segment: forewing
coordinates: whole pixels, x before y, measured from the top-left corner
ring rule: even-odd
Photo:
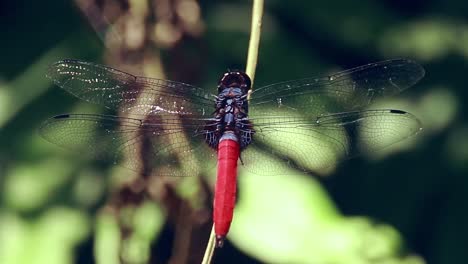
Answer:
[[[319,117],[308,116],[304,117],[299,115],[267,116],[251,119],[256,131],[253,142],[241,155],[245,168],[255,174],[268,175],[289,174],[292,167],[308,172],[321,173],[333,167],[339,162],[345,159],[384,148],[411,136],[421,130],[421,123],[416,117],[409,113],[398,110],[367,110],[323,115]],[[265,165],[266,156],[277,159]]]
[[[209,115],[213,110],[213,98],[211,94],[207,93],[201,88],[178,82],[159,79],[140,77],[136,76],[105,66],[88,62],[68,59],[55,63],[48,69],[47,76],[54,81],[55,84],[79,98],[86,101],[102,105],[108,108],[135,115],[164,114],[177,114],[202,116]]]
[[[253,90],[249,104],[250,116],[255,117],[265,112],[273,112],[285,109],[302,113],[306,112],[313,116],[318,116],[321,114],[362,110],[377,99],[396,94],[418,82],[424,75],[424,69],[418,64],[410,60],[402,59],[395,59],[365,65],[347,70],[322,78],[308,78],[278,83],[256,89]]]
[[[203,120],[195,119],[188,117],[178,118],[171,115],[149,116],[144,119],[117,117],[119,116],[103,115],[68,114],[54,117],[49,119],[43,123],[40,129],[40,134],[47,140],[60,146],[71,150],[84,156],[88,155],[100,159],[112,161],[135,171],[141,171],[143,166],[157,169],[159,176],[188,176],[195,175],[205,166],[209,166],[211,160],[215,158],[215,153],[204,144],[205,133]]]

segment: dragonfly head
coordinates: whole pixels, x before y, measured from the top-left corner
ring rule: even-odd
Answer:
[[[235,70],[232,71],[230,70],[224,74],[221,78],[218,84],[218,92],[220,93],[226,89],[229,88],[240,88],[243,94],[246,94],[251,87],[251,81],[249,76],[245,73],[241,71]]]

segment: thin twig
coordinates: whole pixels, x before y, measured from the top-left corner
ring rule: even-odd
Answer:
[[[247,59],[246,72],[251,79],[253,88],[255,73],[258,59],[258,50],[260,41],[263,10],[264,0],[254,0],[253,3],[252,21],[251,28],[251,35],[249,43],[248,55]],[[249,92],[248,99],[250,99],[250,95],[252,91],[252,88]]]
[[[249,43],[248,54],[247,59],[246,72],[251,79],[252,85],[253,85],[258,58],[258,49],[260,41],[262,18],[263,14],[263,10],[264,0],[253,0],[252,22],[251,25],[251,33]],[[214,225],[213,225],[208,243],[205,252],[202,264],[207,264],[211,263],[215,248],[215,236]],[[250,98],[251,88],[248,98]]]
[[[212,258],[214,253],[215,245],[215,236],[214,225],[213,225],[208,242],[205,252],[202,262],[202,264],[207,264],[211,263]]]

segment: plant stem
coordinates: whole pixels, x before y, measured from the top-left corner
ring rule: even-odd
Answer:
[[[253,85],[255,75],[255,71],[258,59],[258,49],[260,41],[262,18],[263,14],[263,10],[264,0],[253,0],[252,22],[251,25],[251,33],[249,43],[248,54],[247,59],[246,72],[251,79],[252,85]],[[211,263],[215,248],[215,236],[214,225],[213,225],[208,243],[205,252],[202,264],[207,264]],[[251,88],[248,98],[250,98]]]
[[[213,256],[215,247],[215,237],[214,226],[213,224],[211,231],[207,246],[205,252],[202,262],[202,264],[207,264],[211,263],[211,260]]]
[[[251,79],[253,88],[255,73],[258,59],[258,50],[260,41],[263,10],[264,0],[253,0],[253,7],[251,29],[251,34],[249,44],[248,54],[247,59],[246,72]],[[249,100],[252,89],[249,92],[248,100]]]

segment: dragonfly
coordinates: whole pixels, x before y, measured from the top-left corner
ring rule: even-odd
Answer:
[[[77,60],[67,59],[55,63],[48,68],[47,75],[56,85],[82,100],[114,110],[116,115],[88,114],[61,114],[47,120],[40,126],[40,133],[46,140],[86,156],[109,160],[140,173],[142,167],[157,168],[157,175],[175,177],[193,175],[209,166],[218,166],[213,205],[213,218],[217,247],[222,247],[231,225],[236,199],[238,166],[254,174],[263,175],[290,175],[292,169],[308,172],[324,169],[337,162],[383,148],[412,136],[422,129],[421,122],[413,115],[402,110],[369,108],[375,101],[397,94],[418,82],[425,74],[423,67],[409,59],[395,59],[377,62],[345,70],[325,77],[300,79],[281,82],[253,89],[250,77],[244,72],[236,70],[225,72],[220,79],[216,89],[205,89],[180,82],[137,76],[103,65]]]

